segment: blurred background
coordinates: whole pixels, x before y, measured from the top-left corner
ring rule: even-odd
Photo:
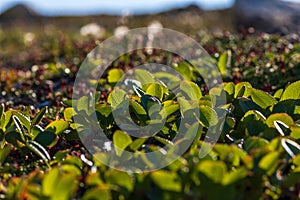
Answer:
[[[45,1],[35,0],[0,0],[0,90],[10,91],[14,88],[22,88],[21,91],[26,91],[34,85],[41,87],[40,83],[44,82],[43,89],[38,91],[48,91],[44,88],[51,88],[55,91],[66,91],[65,94],[70,94],[72,84],[77,71],[87,54],[101,42],[111,36],[121,36],[130,29],[140,27],[160,27],[169,28],[187,34],[201,44],[222,70],[224,80],[237,82],[242,81],[250,81],[256,87],[269,92],[279,88],[283,88],[287,83],[299,79],[300,42],[300,0],[181,0],[153,0],[149,1],[131,0],[91,0],[87,1],[75,0],[66,0],[62,1],[50,0]],[[122,61],[122,67],[128,69],[133,66],[131,60]],[[56,99],[51,96],[38,93],[35,98],[39,102],[45,102],[38,97],[46,96],[50,99]],[[26,81],[26,87],[21,84]],[[15,96],[20,96],[18,92]],[[4,95],[6,100],[8,95]]]
[[[87,2],[78,0],[69,0],[61,1],[49,0],[45,1],[31,0],[0,0],[0,26],[3,28],[15,27],[24,28],[43,27],[50,25],[56,26],[62,29],[77,29],[88,23],[95,23],[111,32],[117,25],[125,25],[130,28],[146,26],[152,21],[158,21],[165,27],[181,30],[182,31],[208,28],[213,31],[228,30],[240,30],[243,28],[252,27],[258,30],[269,32],[278,32],[282,34],[287,34],[293,32],[299,32],[300,22],[300,0],[216,0],[156,0],[148,1],[130,0],[126,1],[120,0],[91,0]]]
[[[50,61],[59,62],[63,61],[78,65],[89,51],[102,40],[113,35],[122,34],[132,28],[152,26],[170,28],[185,33],[194,38],[202,44],[207,44],[215,36],[229,36],[226,32],[244,34],[264,32],[282,35],[291,35],[300,31],[300,0],[192,0],[153,0],[149,1],[129,0],[125,1],[121,0],[91,0],[87,1],[73,0],[58,1],[54,0],[41,1],[37,0],[0,0],[0,67],[19,66],[23,68],[30,67],[35,64],[42,64]],[[206,49],[213,55],[216,51],[216,47],[210,47]],[[77,55],[78,60],[68,57],[69,55]]]

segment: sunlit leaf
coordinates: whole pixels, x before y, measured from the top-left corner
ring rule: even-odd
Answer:
[[[218,67],[221,73],[222,77],[226,77],[227,75],[227,68],[228,54],[229,53],[225,52],[219,57],[218,66]]]
[[[185,96],[186,96],[187,100],[198,100],[202,97],[202,93],[198,85],[190,81],[189,81],[186,80],[181,82],[180,86],[181,92],[182,90]]]
[[[268,175],[270,175],[274,173],[277,167],[278,163],[278,161],[280,154],[279,152],[272,152],[268,154],[261,159],[259,163],[259,167],[264,170],[265,170]]]
[[[148,138],[139,138],[135,139],[130,145],[130,148],[134,151],[136,151],[144,144],[147,139]]]
[[[200,114],[200,120],[205,126],[206,127],[213,126],[217,124],[218,122],[218,116],[215,110],[210,107],[206,106],[199,106]]]
[[[216,183],[222,183],[223,179],[226,174],[226,164],[221,161],[213,161],[207,160],[202,162],[198,165],[197,170],[211,180]]]
[[[133,180],[128,173],[120,171],[115,170],[111,170],[113,171],[110,171],[105,174],[105,178],[108,183],[113,184],[119,187],[125,188],[128,192],[131,192],[133,190],[134,186],[133,184],[134,184]]]
[[[46,111],[46,107],[45,107],[41,109],[39,113],[37,113],[35,117],[34,117],[32,121],[32,125],[36,125],[40,123],[43,118],[44,114],[45,116]]]
[[[291,131],[290,136],[295,139],[300,139],[300,126],[298,125],[291,125],[290,129]]]
[[[251,96],[251,97],[254,102],[255,103],[260,106],[260,107],[264,109],[277,103],[277,102],[270,94],[266,93],[263,91],[255,89],[252,89]]]
[[[281,140],[281,143],[283,147],[286,151],[291,157],[296,157],[294,156],[300,153],[300,145],[297,143],[289,139],[285,139],[285,138]]]
[[[235,85],[235,91],[234,98],[241,97],[249,97],[251,93],[252,85],[250,83],[246,82],[239,82],[239,83]]]
[[[11,146],[8,144],[7,144],[2,148],[0,148],[0,166],[3,164],[9,154],[11,150]]]
[[[75,112],[73,108],[71,106],[70,108],[66,108],[64,111],[64,119],[69,122],[70,122],[74,121],[72,119],[75,114]]]
[[[120,89],[114,89],[109,95],[107,100],[112,106],[114,108],[118,107],[125,99],[126,95],[126,92],[124,90]]]
[[[278,89],[274,94],[274,98],[279,99],[280,99],[282,95],[284,90],[282,89]]]
[[[26,143],[26,147],[27,147],[33,152],[43,159],[47,164],[51,159],[49,154],[43,146],[38,143],[34,141],[27,141]]]
[[[150,84],[146,91],[146,94],[156,97],[160,100],[164,99],[163,98],[164,92],[163,86],[159,84],[155,83],[151,83],[153,84]]]
[[[289,99],[300,99],[300,81],[296,81],[298,82],[295,82],[289,85],[284,91],[281,97],[280,101],[286,100]]]
[[[270,127],[274,127],[275,129],[275,125],[274,123],[275,121],[279,121],[287,125],[288,126],[289,126],[295,122],[293,120],[288,114],[284,113],[277,113],[270,115],[266,120],[266,124]]]
[[[237,169],[236,169],[227,174],[226,175],[223,180],[222,183],[224,185],[229,185],[237,182],[246,177],[247,177],[248,172],[246,171],[248,170],[242,167]]]
[[[104,188],[99,186],[100,187],[95,187],[88,190],[87,191],[84,195],[82,199],[83,200],[99,199],[104,200],[110,200],[112,199],[110,190],[108,188]]]
[[[141,82],[142,85],[151,83],[155,83],[156,82],[153,75],[148,71],[143,69],[136,69],[135,72],[136,79],[140,82]]]
[[[182,187],[181,184],[180,180],[176,173],[164,171],[160,170],[161,171],[156,171],[150,174],[151,178],[155,185],[157,185],[160,189],[168,191],[179,192],[180,192]]]
[[[121,77],[122,79],[122,77],[124,73],[121,69],[111,69],[110,71],[109,69],[108,76],[107,78],[109,83],[116,83],[118,82]]]
[[[113,134],[113,142],[115,147],[116,153],[119,156],[121,156],[126,147],[130,145],[132,142],[132,140],[130,136],[122,131],[118,130]]]
[[[59,135],[64,132],[64,131],[68,129],[69,125],[69,123],[65,121],[61,120],[59,120],[57,121],[51,122],[45,129],[45,131],[49,131],[55,133],[53,134]]]

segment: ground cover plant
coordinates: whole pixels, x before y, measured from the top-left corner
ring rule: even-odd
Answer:
[[[0,199],[222,199],[300,199],[300,182],[300,83],[299,79],[300,57],[300,43],[298,35],[280,36],[275,34],[257,33],[225,33],[213,35],[205,31],[199,31],[192,36],[201,43],[210,54],[221,72],[224,82],[221,87],[207,89],[199,74],[195,73],[192,65],[181,58],[158,50],[151,52],[141,50],[122,56],[114,62],[99,83],[96,96],[87,96],[79,99],[74,110],[71,103],[73,82],[82,58],[103,39],[85,38],[75,33],[64,34],[57,32],[51,34],[31,33],[35,37],[31,42],[31,48],[27,50],[28,41],[23,39],[27,33],[17,32],[13,34],[3,32],[0,42],[6,49],[0,52],[1,63],[0,126]],[[171,65],[187,79],[176,83],[182,90],[181,96],[198,99],[196,106],[201,114],[196,120],[200,128],[195,130],[194,124],[189,124],[189,130],[198,134],[194,142],[181,158],[163,169],[142,174],[128,173],[111,169],[101,163],[86,150],[79,138],[79,134],[85,134],[84,129],[77,129],[73,118],[80,112],[89,115],[88,101],[94,101],[99,123],[113,143],[121,149],[117,154],[120,158],[124,149],[135,153],[152,151],[167,144],[176,146],[171,141],[178,131],[178,118],[193,108],[186,102],[183,111],[178,107],[184,100],[177,98],[161,84],[141,84],[141,77],[151,79],[159,77],[170,83],[178,81],[175,77],[158,74],[153,75],[141,70],[141,75],[127,81],[137,86],[130,97],[130,115],[136,124],[143,125],[149,123],[149,117],[160,110],[151,110],[149,104],[158,104],[163,106],[167,120],[161,131],[146,140],[131,137],[117,126],[112,115],[112,106],[118,107],[122,102],[115,102],[112,93],[124,97],[124,91],[114,88],[116,82],[125,72],[138,64],[152,62]],[[217,126],[222,116],[218,115],[220,110],[226,112],[224,127],[218,142],[206,157],[199,159],[199,150],[209,126]],[[221,95],[226,95],[226,103],[219,105],[215,103]],[[26,54],[14,52],[17,45]],[[146,164],[151,165],[151,161],[145,159]]]

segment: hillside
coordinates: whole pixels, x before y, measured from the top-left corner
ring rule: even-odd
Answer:
[[[81,27],[89,23],[97,23],[112,32],[118,25],[125,25],[131,28],[141,27],[146,26],[153,21],[160,21],[164,27],[182,31],[186,33],[201,29],[206,29],[218,32],[222,30],[240,30],[243,28],[253,27],[257,30],[273,33],[278,32],[284,34],[300,32],[300,4],[278,0],[236,0],[234,6],[229,9],[209,11],[204,10],[194,5],[191,5],[185,8],[174,9],[154,14],[132,15],[127,16],[107,15],[102,14],[87,16],[59,16],[47,17],[42,15],[25,5],[17,5],[9,9],[0,15],[0,25],[7,28],[14,27],[18,27],[25,30],[44,27],[50,25],[61,30],[67,30],[76,31]]]
[[[18,5],[9,9],[0,15],[0,25],[7,27],[15,27],[17,24],[19,28],[25,29],[39,28],[43,23],[43,26],[52,25],[61,29],[68,29],[72,30],[77,29],[86,24],[89,23],[95,22],[109,30],[113,30],[117,25],[126,25],[132,28],[136,27],[147,26],[151,21],[158,20],[164,25],[164,27],[181,30],[191,29],[193,30],[205,27],[210,29],[214,29],[217,27],[220,29],[232,29],[232,17],[231,10],[209,11],[204,11],[200,8],[192,5],[185,8],[171,10],[163,12],[157,14],[153,14],[130,16],[102,15],[104,14],[87,16],[60,16],[48,17],[40,15],[27,6],[22,5]]]
[[[300,3],[290,2],[278,0],[237,0],[233,8],[233,12],[235,13],[236,25],[237,27],[242,26],[251,26],[257,29],[269,32],[279,32],[285,34],[292,32],[300,32]]]
[[[24,4],[19,4],[17,5],[12,7],[8,9],[0,15],[0,23],[6,25],[12,25],[16,23],[19,24],[35,24],[40,23],[40,22],[43,17],[42,15],[41,15],[37,12],[26,5]]]

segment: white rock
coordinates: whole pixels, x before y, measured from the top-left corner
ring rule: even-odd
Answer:
[[[153,36],[159,33],[163,27],[163,25],[158,21],[152,21],[148,26],[148,34],[149,36]]]
[[[126,26],[121,26],[117,27],[114,31],[114,36],[118,38],[121,38],[125,36],[129,30],[130,29]]]
[[[105,35],[105,28],[102,27],[95,23],[91,23],[86,25],[82,27],[81,26],[80,33],[83,36],[92,36],[98,38],[103,38]]]
[[[30,45],[34,40],[35,39],[35,35],[36,34],[29,32],[25,34],[24,37],[24,42],[26,45]]]

